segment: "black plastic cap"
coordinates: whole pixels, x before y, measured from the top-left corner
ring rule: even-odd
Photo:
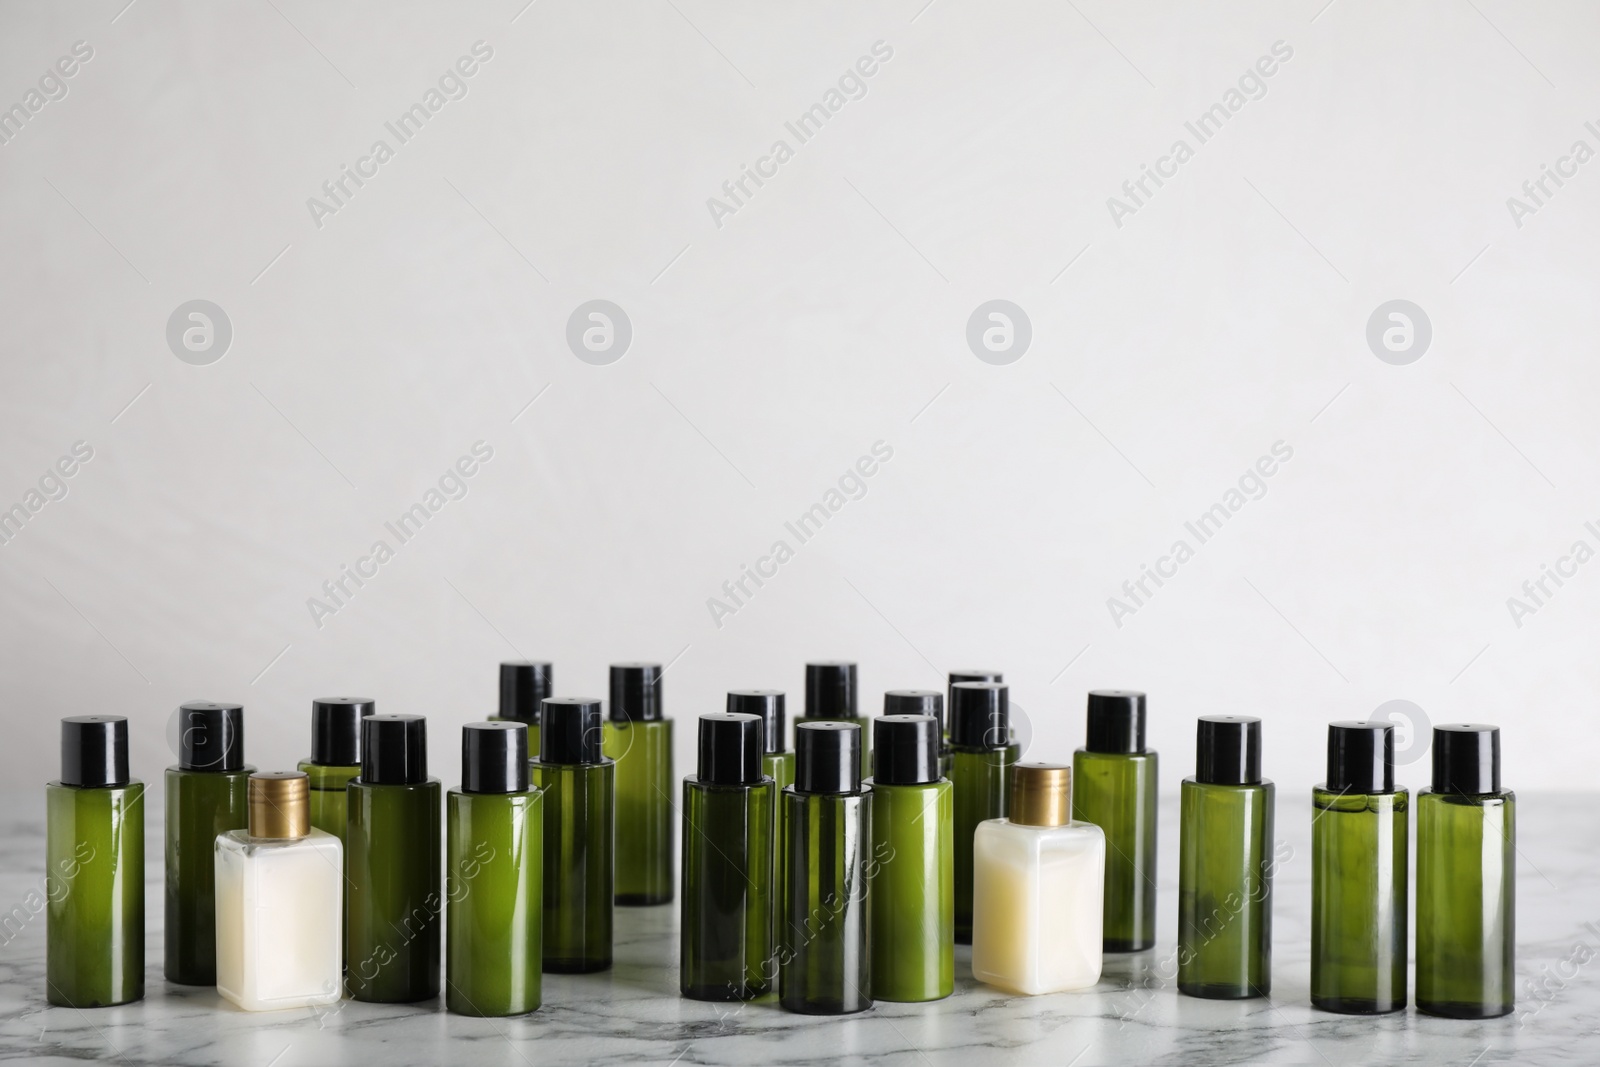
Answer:
[[[872,762],[874,783],[886,785],[921,785],[936,782],[940,777],[939,762],[942,738],[938,719],[929,714],[887,714],[873,720]]]
[[[540,728],[540,760],[545,763],[566,765],[599,764],[604,760],[602,747],[603,735],[601,701],[595,698],[573,697],[551,697],[542,702]]]
[[[796,749],[796,769],[794,787],[797,792],[807,794],[853,794],[860,791],[860,762],[861,728],[856,722],[798,722],[795,729]]]
[[[1003,673],[998,671],[975,669],[948,671],[946,702],[947,708],[953,706],[954,700],[953,687],[957,684],[968,682],[993,682],[998,683],[1004,681]]]
[[[370,698],[344,697],[315,698],[312,703],[312,741],[310,761],[314,764],[325,766],[353,766],[360,763],[361,720],[375,713],[375,701]]]
[[[128,753],[128,726],[125,716],[68,716],[61,720],[61,764],[60,781],[62,785],[87,788],[122,786],[129,782]]]
[[[1500,735],[1498,727],[1479,724],[1447,724],[1434,727],[1432,742],[1433,773],[1432,786],[1435,792],[1462,795],[1483,795],[1500,792]]]
[[[699,717],[697,778],[703,782],[721,785],[754,785],[762,779],[762,737],[764,730],[763,720],[757,715],[741,713],[709,713]]]
[[[527,725],[516,721],[472,722],[463,726],[462,745],[462,792],[476,794],[502,794],[526,792],[529,788]]]
[[[662,693],[662,666],[658,663],[620,663],[610,665],[610,718],[612,722],[659,721],[663,718]]]
[[[934,717],[938,721],[941,740],[944,732],[945,718],[945,694],[938,691],[928,690],[908,690],[889,690],[884,694],[883,715],[926,715]],[[876,742],[874,734],[874,746]]]
[[[808,662],[805,667],[805,716],[832,719],[850,719],[858,716],[857,685],[857,666],[854,662],[834,661]]]
[[[203,702],[189,702],[180,706],[178,729],[178,766],[183,770],[213,772],[236,772],[244,767],[244,741],[243,706],[235,703]]]
[[[757,716],[763,720],[763,751],[767,754],[778,754],[787,750],[785,693],[777,690],[745,690],[728,692],[725,711],[729,714],[748,714]]]
[[[1087,707],[1086,751],[1111,754],[1141,754],[1145,752],[1146,696],[1143,692],[1120,690],[1096,690],[1088,692]]]
[[[1366,795],[1391,793],[1394,789],[1394,758],[1395,736],[1393,723],[1378,721],[1342,721],[1332,723],[1328,726],[1326,788],[1330,792]]]
[[[423,716],[392,714],[376,714],[362,718],[361,768],[360,781],[371,785],[405,785],[423,783],[427,777],[426,722]]]
[[[1247,716],[1206,716],[1198,719],[1197,730],[1196,781],[1206,784],[1233,785],[1254,785],[1260,783],[1260,719]]]
[[[498,716],[537,726],[541,702],[551,695],[553,684],[553,665],[549,662],[520,660],[502,662],[499,666],[499,693]]]
[[[970,748],[995,749],[1005,748],[1010,742],[1009,691],[1005,683],[976,681],[955,683],[951,688],[950,722],[949,731],[951,744]]]

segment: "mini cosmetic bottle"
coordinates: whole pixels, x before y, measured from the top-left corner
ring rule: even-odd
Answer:
[[[682,798],[684,848],[680,924],[680,992],[687,998],[715,1001],[749,1000],[769,991],[772,929],[774,782],[762,773],[763,720],[753,714],[704,714],[699,721],[697,774],[683,779]]]
[[[127,719],[110,715],[69,717],[61,721],[61,778],[47,785],[47,847],[42,909],[46,911],[46,991],[48,1004],[80,1008],[104,1007],[140,1000],[144,994],[144,783],[129,777]],[[38,892],[31,892],[23,905],[36,915]]]
[[[1394,726],[1386,722],[1353,721],[1331,723],[1328,732],[1326,783],[1313,789],[1311,960],[1311,1002],[1318,1009],[1349,1014],[1375,1014],[1403,1010],[1407,1003],[1408,793],[1393,784]]]
[[[526,725],[504,720],[466,724],[462,737],[462,787],[447,793],[446,942],[446,1007],[453,1013],[476,1016],[514,1016],[537,1010],[541,1002],[543,918],[543,806],[541,793],[530,786]]]
[[[539,718],[542,701],[553,693],[553,666],[550,662],[519,660],[502,662],[499,666],[499,698],[497,714],[489,717],[489,721],[508,720],[523,723],[527,728],[527,742],[530,759],[537,757],[539,750]]]
[[[763,720],[763,774],[773,779],[775,789],[778,794],[794,781],[794,753],[788,749],[785,693],[775,690],[745,690],[728,692],[725,709],[728,714],[754,714]]]
[[[869,726],[868,719],[860,714],[858,708],[857,666],[854,662],[834,661],[818,661],[805,664],[805,714],[796,718],[796,724],[815,721],[842,721],[854,723],[860,727],[860,778],[870,775]]]
[[[779,1000],[783,1009],[801,1014],[836,1015],[860,1012],[872,1006],[870,865],[872,794],[859,779],[861,726],[853,722],[805,721],[795,724],[796,782],[783,792],[783,840],[779,879],[781,899],[778,929]]]
[[[612,964],[614,883],[613,870],[615,765],[602,751],[601,701],[590,698],[546,698],[541,715],[541,756],[532,763],[534,784],[542,790],[544,815],[543,968],[546,972],[577,973],[607,970]]]
[[[335,1003],[342,998],[343,849],[338,838],[311,826],[309,777],[302,771],[256,773],[248,779],[248,828],[220,834],[215,843],[217,990],[223,997],[247,1011],[266,1011]]]
[[[1033,995],[1089,988],[1100,979],[1102,960],[1102,902],[1106,841],[1100,827],[1069,819],[1072,770],[1064,765],[1028,763],[1014,765],[1010,817],[982,822],[975,833],[972,966],[975,979],[1010,992]]]
[[[939,740],[939,777],[948,778],[950,767],[950,756],[948,748],[948,734],[945,717],[945,695],[939,691],[929,690],[891,690],[884,693],[883,715],[925,715],[933,717],[937,721]]]
[[[615,762],[615,904],[623,906],[648,906],[671,902],[673,893],[674,818],[671,802],[674,786],[671,720],[664,718],[661,683],[662,667],[654,663],[611,664],[609,720],[604,727],[604,755]]]
[[[973,891],[973,845],[976,826],[987,820],[1007,817],[1013,767],[1020,751],[1010,740],[1008,687],[998,682],[958,682],[951,687],[953,696],[950,708],[950,778],[953,796],[954,930],[956,943],[972,942]]]
[[[362,771],[347,787],[346,884],[347,899],[346,962],[347,983],[352,996],[358,1001],[396,1003],[423,1001],[438,994],[441,944],[441,783],[427,775],[426,720],[418,715],[371,715],[362,720]]]
[[[179,706],[177,731],[178,765],[166,769],[165,938],[164,975],[171,983],[214,986],[216,980],[214,892],[215,842],[220,834],[247,827],[248,778],[255,768],[244,762],[243,706],[231,703],[193,702]]]
[[[1209,716],[1198,719],[1196,775],[1181,784],[1178,943],[1178,988],[1185,995],[1211,999],[1240,999],[1270,995],[1274,785],[1260,777],[1260,719],[1241,716]]]
[[[954,707],[954,685],[966,682],[977,682],[1000,683],[1004,681],[1003,672],[979,669],[954,670],[948,673],[946,700],[946,708]]]
[[[1434,727],[1432,745],[1432,786],[1419,791],[1417,799],[1416,1006],[1422,1013],[1453,1018],[1482,1019],[1503,1016],[1514,1010],[1515,886],[1515,795],[1500,786],[1500,738],[1497,726],[1457,724]]]
[[[1143,692],[1105,690],[1088,693],[1086,747],[1076,750],[1073,763],[1072,820],[1100,826],[1107,841],[1105,878],[1103,951],[1116,953],[1141,951],[1154,946],[1156,911],[1157,754],[1145,748],[1146,699]]]
[[[869,865],[872,913],[872,996],[876,1001],[919,1002],[943,999],[954,991],[954,951],[953,810],[951,784],[938,774],[942,735],[938,719],[929,715],[886,714],[874,720],[873,776],[868,782],[872,798],[872,857]]]
[[[361,720],[375,713],[375,702],[369,698],[331,697],[314,700],[312,707],[312,755],[299,763],[298,769],[308,775],[310,786],[310,818],[312,827],[335,836],[343,843],[346,835],[346,785],[360,774],[360,746]]]

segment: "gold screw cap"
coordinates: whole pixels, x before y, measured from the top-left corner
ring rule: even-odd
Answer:
[[[1070,821],[1071,766],[1036,762],[1014,764],[1009,820],[1015,824],[1046,827],[1067,825]]]
[[[248,832],[252,837],[275,839],[293,839],[307,836],[311,830],[309,815],[309,779],[306,773],[298,771],[254,773],[248,780]]]

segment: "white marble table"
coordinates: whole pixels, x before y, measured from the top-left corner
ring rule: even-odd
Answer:
[[[1104,980],[1093,992],[1032,998],[1006,996],[974,984],[967,972],[969,953],[958,949],[956,995],[932,1005],[880,1005],[856,1017],[822,1018],[789,1015],[769,999],[744,1006],[683,1001],[676,993],[676,908],[618,909],[616,965],[608,974],[544,978],[544,1007],[532,1016],[509,1020],[468,1019],[447,1014],[439,1003],[390,1007],[346,1002],[334,1010],[252,1014],[233,1009],[211,991],[168,985],[161,977],[161,845],[159,811],[150,811],[147,913],[147,997],[142,1003],[88,1012],[47,1006],[43,993],[44,927],[42,915],[0,941],[0,1058],[41,1065],[104,1059],[132,1064],[408,1067],[413,1064],[503,1064],[519,1067],[593,1063],[977,1065],[1218,1064],[1519,1064],[1600,1065],[1600,796],[1526,796],[1519,799],[1518,1014],[1486,1023],[1423,1018],[1413,1011],[1373,1019],[1314,1012],[1308,1005],[1309,803],[1306,797],[1279,798],[1278,836],[1295,850],[1276,883],[1274,994],[1270,1001],[1208,1002],[1177,996],[1170,979],[1175,901],[1175,804],[1163,805],[1160,940],[1152,953],[1108,958]],[[42,795],[11,796],[0,821],[0,911],[22,900],[44,875]],[[1527,992],[1535,980],[1548,987],[1543,1003]],[[1585,944],[1595,958],[1576,968],[1561,962],[1586,956]]]

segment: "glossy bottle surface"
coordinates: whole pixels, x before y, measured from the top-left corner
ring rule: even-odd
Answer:
[[[794,717],[793,724],[797,726],[802,723],[813,722],[847,722],[856,724],[861,729],[860,764],[860,775],[864,779],[870,776],[872,767],[870,752],[871,721],[869,716],[817,716],[799,715]]]
[[[465,1015],[498,1017],[524,1014],[540,1007],[542,991],[544,820],[542,794],[538,791],[472,794],[453,789],[447,794],[446,919],[446,1005],[449,1011]]]
[[[796,1013],[833,1015],[860,1012],[872,1005],[870,864],[872,792],[848,794],[801,794],[791,787],[783,793],[783,846],[780,878],[781,910],[778,931],[779,990],[781,1007]]]
[[[164,972],[166,979],[179,984],[210,985],[216,984],[214,887],[215,841],[220,834],[246,827],[248,779],[255,768],[247,764],[237,771],[198,771],[169,767],[165,773],[166,801]]]
[[[872,783],[872,858],[870,862],[872,915],[872,995],[875,1000],[916,1003],[949,997],[954,987],[954,892],[952,787],[947,780],[924,784],[886,785]]]
[[[672,719],[604,723],[604,754],[615,762],[615,902],[620,905],[654,905],[671,902],[673,893],[674,824],[676,817],[671,802],[674,784],[672,753]]]
[[[1515,796],[1510,790],[1486,795],[1442,794],[1426,787],[1417,794],[1416,1003],[1419,1011],[1454,1018],[1492,1018],[1510,1013],[1514,1009],[1515,867]]]
[[[372,785],[356,779],[347,786],[346,899],[346,971],[349,993],[357,1000],[375,1002],[414,1002],[436,996],[439,988],[441,915],[444,904],[441,888],[441,786],[436,778],[412,784]]]
[[[605,970],[612,965],[614,789],[615,764],[608,759],[598,764],[555,764],[533,761],[534,782],[543,792],[544,824],[544,920],[543,969],[552,972],[576,973]]]
[[[342,846],[335,836],[313,828],[309,835],[297,839],[254,838],[244,829],[221,835],[215,842],[217,949],[217,986],[219,994],[247,1011],[266,1011],[333,1003],[342,998],[342,955],[343,875]]]
[[[1214,999],[1237,999],[1271,995],[1271,905],[1274,786],[1266,780],[1252,785],[1205,784],[1188,777],[1181,786],[1178,942],[1178,987],[1186,995]]]
[[[956,943],[970,943],[972,935],[973,853],[974,833],[981,822],[1007,816],[1011,782],[1011,768],[1019,759],[1020,749],[1015,745],[994,749],[971,747],[951,744],[950,749],[950,779],[952,786],[953,820],[954,932]]]
[[[330,766],[317,764],[303,759],[296,768],[307,774],[309,779],[309,806],[311,825],[315,828],[338,838],[343,846],[346,839],[347,807],[346,785],[360,774],[360,765]]]
[[[1313,790],[1311,960],[1311,998],[1313,1006],[1328,1011],[1353,1014],[1373,1014],[1402,1010],[1407,1004],[1408,901],[1408,834],[1409,796],[1405,790],[1377,794],[1335,793],[1319,787]]]
[[[144,994],[144,783],[132,779],[124,785],[84,788],[53,782],[47,786],[46,872],[41,902],[46,916],[46,994],[49,1004],[82,1008],[102,1007],[139,1000]],[[34,904],[25,898],[24,907],[32,912]]]
[[[719,785],[691,777],[682,782],[683,854],[680,936],[680,992],[687,998],[718,1001],[747,1000],[768,992],[775,976],[772,965],[775,786],[768,778],[754,785]]]
[[[1072,820],[1100,826],[1106,839],[1103,950],[1107,952],[1131,952],[1149,949],[1156,941],[1157,754],[1153,753],[1101,753],[1080,749],[1075,752],[1072,795]]]

